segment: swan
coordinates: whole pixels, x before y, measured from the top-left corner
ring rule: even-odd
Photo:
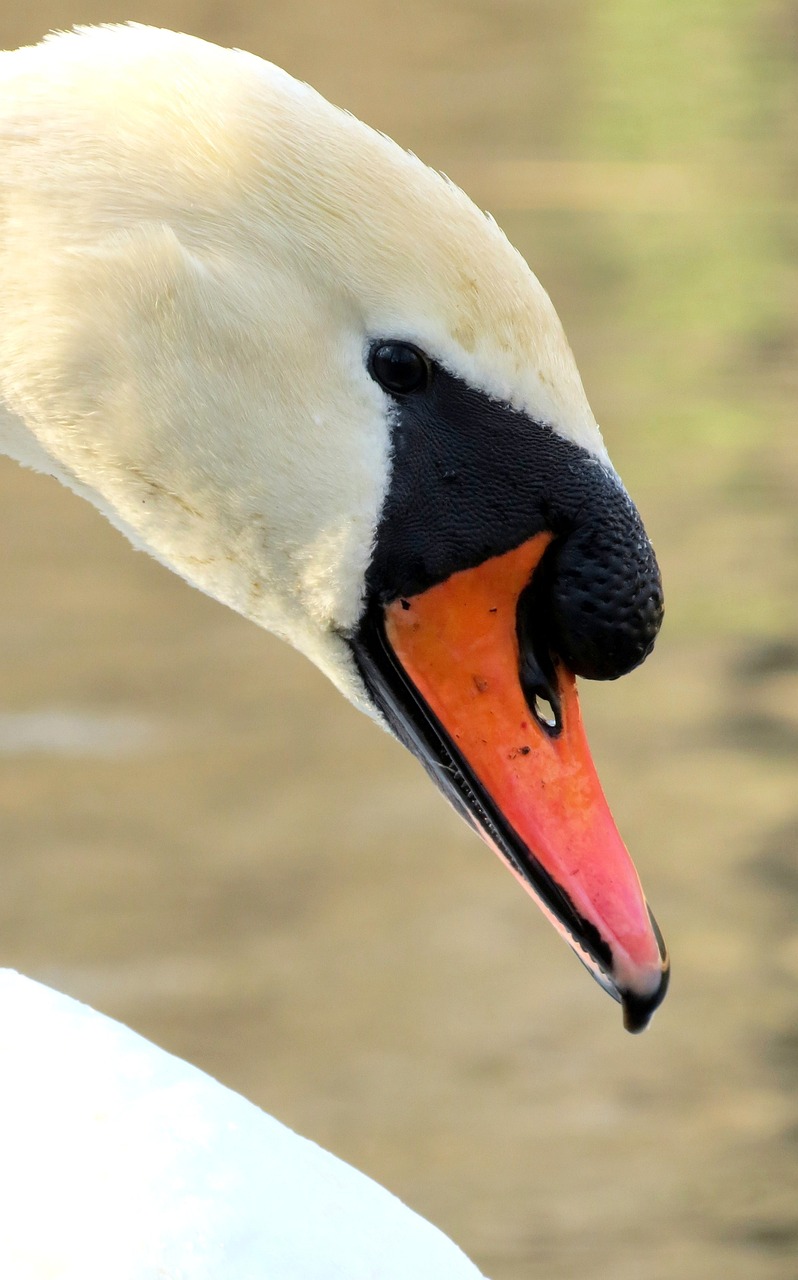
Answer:
[[[592,766],[579,709],[575,677],[616,679],[645,659],[663,618],[659,569],[641,520],[610,461],[556,312],[542,286],[497,226],[450,181],[276,67],[248,54],[168,31],[129,25],[79,29],[0,56],[0,452],[57,479],[94,504],[131,541],[197,587],[307,654],[352,702],[407,744],[461,815],[501,858],[607,992],[620,1002],[628,1030],[645,1028],[668,988],[669,957]],[[4,983],[2,1025],[16,999],[42,1013],[41,1040],[24,1061],[75,1051],[74,1097],[47,1074],[30,1073],[91,1127],[106,1121],[92,1110],[93,1089],[136,1101],[137,1073],[205,1082],[119,1029],[19,979]],[[232,1114],[247,1104],[209,1091],[208,1116]],[[384,1269],[285,1270],[280,1275],[393,1275]],[[165,1274],[206,1275],[199,1262],[169,1262]],[[352,1177],[314,1155],[320,1180]],[[268,1146],[279,1130],[247,1113]]]

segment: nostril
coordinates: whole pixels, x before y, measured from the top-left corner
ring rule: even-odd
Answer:
[[[554,737],[558,735],[562,726],[558,707],[551,699],[542,693],[536,693],[532,700],[531,710],[536,720],[540,726],[549,736]]]
[[[528,585],[520,594],[516,610],[516,630],[519,653],[519,678],[526,703],[536,722],[547,736],[555,739],[562,730],[561,706],[556,670],[546,631],[547,609],[544,602],[547,595],[547,576],[545,566],[547,551]]]

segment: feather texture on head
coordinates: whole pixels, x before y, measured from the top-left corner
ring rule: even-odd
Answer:
[[[96,503],[128,536],[196,585],[304,650],[360,703],[337,637],[355,626],[362,607],[363,582],[390,477],[389,409],[364,367],[369,340],[383,336],[411,339],[455,374],[606,460],[606,455],[559,321],[545,291],[496,225],[447,179],[270,63],[187,36],[140,26],[107,26],[51,36],[39,45],[0,57],[0,447],[24,462],[52,472]]]

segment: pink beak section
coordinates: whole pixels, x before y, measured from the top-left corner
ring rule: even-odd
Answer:
[[[551,537],[542,533],[514,550],[460,573],[416,596],[394,602],[385,609],[385,634],[395,659],[477,783],[511,839],[500,839],[493,823],[474,820],[485,840],[502,858],[605,989],[622,1002],[627,1030],[642,1031],[666,992],[669,962],[662,939],[646,904],[638,875],[614,822],[593,765],[581,717],[575,677],[561,665],[555,669],[559,707],[549,721],[540,706],[528,706],[519,675],[520,654],[516,630],[516,606]]]

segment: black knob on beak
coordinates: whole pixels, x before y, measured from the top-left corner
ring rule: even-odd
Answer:
[[[530,585],[519,600],[519,643],[524,635],[536,655],[537,665],[545,670],[544,653],[546,649],[579,677],[602,680],[617,679],[641,663],[651,652],[663,618],[663,595],[659,567],[637,511],[623,488],[608,477],[602,500],[582,509],[570,529],[556,537],[544,555]]]

